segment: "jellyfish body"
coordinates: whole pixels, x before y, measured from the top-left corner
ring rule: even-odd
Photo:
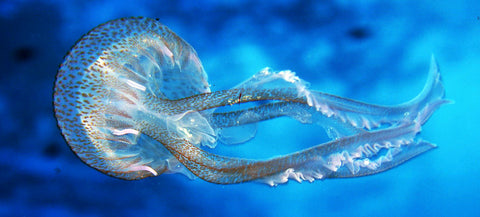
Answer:
[[[74,152],[87,164],[103,172],[116,177],[128,179],[138,179],[150,174],[155,175],[168,170],[172,171],[179,167],[178,162],[162,145],[142,133],[140,126],[142,119],[153,121],[165,128],[167,116],[162,114],[146,117],[146,99],[177,99],[197,94],[209,92],[207,77],[195,52],[188,44],[168,29],[154,20],[146,19],[121,19],[97,27],[82,38],[70,52],[61,66],[56,81],[54,100],[56,116],[63,135]]]
[[[418,138],[421,127],[436,109],[444,103],[444,90],[437,67],[433,59],[427,83],[423,91],[413,100],[397,106],[381,106],[364,103],[316,91],[310,90],[307,83],[290,71],[274,72],[268,69],[263,70],[233,89],[210,92],[207,76],[195,51],[190,45],[156,20],[147,18],[122,18],[98,26],[82,38],[72,49],[61,66],[57,75],[54,97],[55,114],[64,137],[72,150],[88,165],[106,174],[119,178],[131,180],[172,172],[179,172],[191,177],[197,176],[209,182],[228,184],[257,180],[273,185],[295,179],[299,181],[338,177],[354,177],[378,173],[391,168],[436,146]],[[332,141],[285,156],[264,160],[243,159],[213,154],[204,150],[202,146],[214,148],[218,141],[229,143],[240,143],[250,140],[255,134],[255,123],[287,115],[305,124],[317,124],[327,128]],[[221,111],[216,108],[228,108],[236,104],[244,104],[241,108]],[[254,101],[262,101],[262,104],[248,104]]]

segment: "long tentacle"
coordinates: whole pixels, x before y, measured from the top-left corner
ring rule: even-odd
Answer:
[[[445,93],[436,61],[432,58],[428,79],[423,90],[413,99],[408,102],[395,106],[383,106],[365,103],[321,92],[308,90],[304,84],[298,84],[293,81],[291,83],[287,82],[280,88],[275,85],[269,85],[267,84],[278,82],[278,77],[276,80],[254,85],[250,84],[241,86],[235,89],[219,91],[211,93],[205,93],[173,101],[167,101],[153,106],[159,111],[177,113],[182,113],[189,110],[200,111],[231,105],[257,101],[272,100],[303,104],[310,107],[313,107],[316,111],[329,118],[336,118],[357,128],[370,129],[374,129],[383,124],[395,124],[412,121],[423,107],[434,101],[443,100]],[[265,119],[275,116],[266,115]],[[287,78],[280,77],[282,80]]]
[[[256,180],[260,180],[272,185],[285,182],[290,178],[313,181],[314,179],[364,176],[381,172],[393,167],[434,147],[430,144],[422,141],[418,142],[412,140],[420,127],[413,125],[406,125],[373,132],[365,132],[364,134],[341,138],[341,139],[319,145],[312,148],[285,156],[264,161],[231,158],[210,153],[195,146],[184,140],[171,141],[165,145],[172,154],[193,173],[206,181],[223,184],[230,184]]]
[[[299,181],[304,180],[312,181],[323,178],[340,178],[364,176],[381,172],[396,166],[436,146],[425,141],[415,141],[416,135],[420,132],[421,127],[435,110],[444,103],[440,102],[430,104],[419,112],[414,120],[410,123],[375,131],[365,132],[351,136],[345,137],[285,156],[263,161],[234,158],[213,154],[205,151],[184,139],[167,136],[154,126],[150,126],[151,131],[145,133],[159,141],[184,165],[193,173],[206,181],[223,184],[230,184],[256,180],[262,181],[271,185],[286,182],[290,177]]]
[[[317,111],[313,108],[305,104],[293,102],[273,102],[275,103],[270,103],[239,110],[227,112],[215,112],[210,116],[209,121],[213,128],[218,128],[233,127],[260,122],[284,116],[288,116],[293,118],[304,124],[316,124],[331,130],[335,130],[335,137],[346,136],[363,132],[363,129],[356,128],[347,123],[341,121],[340,119],[326,116]],[[243,118],[245,114],[256,114],[254,115],[248,115],[248,118]]]

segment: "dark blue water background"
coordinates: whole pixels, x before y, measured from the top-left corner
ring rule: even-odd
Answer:
[[[257,0],[243,1],[82,1],[78,0],[12,1],[0,1],[0,172],[0,216],[479,216],[480,192],[479,134],[480,108],[480,4],[477,0],[421,1],[332,1]],[[440,65],[448,97],[456,102],[438,110],[423,128],[422,137],[437,144],[438,148],[392,170],[371,177],[298,183],[294,181],[275,187],[251,183],[225,186],[208,183],[199,179],[192,181],[181,175],[164,175],[139,181],[124,181],[109,177],[85,165],[71,152],[61,136],[53,116],[52,99],[54,77],[63,57],[79,38],[93,27],[109,20],[127,16],[145,16],[158,18],[195,48],[206,69],[213,90],[231,88],[267,66],[276,70],[291,69],[318,90],[373,103],[394,104],[403,102],[413,97],[421,90],[427,74],[430,57],[434,53]],[[263,158],[298,150],[327,140],[322,133],[312,133],[301,127],[292,127],[287,120],[259,124],[258,138],[243,146],[221,147],[221,152],[238,156]]]

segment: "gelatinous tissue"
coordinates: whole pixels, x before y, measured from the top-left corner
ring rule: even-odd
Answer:
[[[88,165],[110,176],[129,180],[140,179],[165,173],[182,173],[192,178],[197,177],[213,183],[228,184],[255,181],[263,182],[273,186],[291,179],[313,181],[317,179],[364,176],[381,172],[392,168],[436,146],[422,139],[418,136],[422,126],[437,108],[448,101],[444,99],[445,93],[436,62],[432,59],[427,82],[422,92],[409,102],[395,106],[382,106],[365,103],[313,90],[290,70],[276,71],[266,68],[232,89],[210,92],[207,76],[195,51],[189,44],[155,19],[137,17],[114,20],[94,28],[75,45],[66,57],[57,74],[54,96],[55,115],[63,135],[72,150]],[[304,124],[323,126],[332,141],[321,144],[315,144],[310,148],[286,155],[269,159],[244,159],[214,154],[206,150],[220,144],[241,144],[253,139],[257,133],[256,123],[280,117],[290,117]]]

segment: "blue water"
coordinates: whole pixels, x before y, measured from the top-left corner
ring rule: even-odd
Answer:
[[[14,1],[0,1],[0,59],[2,68],[0,72],[0,170],[0,216],[480,216],[480,176],[478,123],[480,119],[480,63],[480,4],[477,0],[421,1],[366,1],[362,3],[341,0],[335,1],[226,1],[79,1],[34,0]],[[233,185],[216,185],[197,179],[192,181],[181,175],[168,175],[137,181],[124,181],[109,177],[83,164],[69,149],[57,128],[53,114],[52,99],[54,77],[63,57],[79,38],[93,27],[109,20],[128,16],[144,16],[158,18],[195,48],[206,69],[213,90],[231,88],[267,66],[277,70],[291,69],[318,90],[373,103],[396,104],[412,98],[421,90],[427,74],[430,56],[434,54],[440,66],[448,98],[456,102],[440,108],[423,128],[422,137],[438,145],[435,149],[396,168],[374,176],[350,179],[333,179],[300,184],[294,181],[275,187],[252,183]],[[318,134],[307,133],[302,127],[292,127],[286,122],[260,123],[257,139],[241,147],[224,147],[221,151],[244,156],[254,154],[260,157],[297,150],[319,142]]]

